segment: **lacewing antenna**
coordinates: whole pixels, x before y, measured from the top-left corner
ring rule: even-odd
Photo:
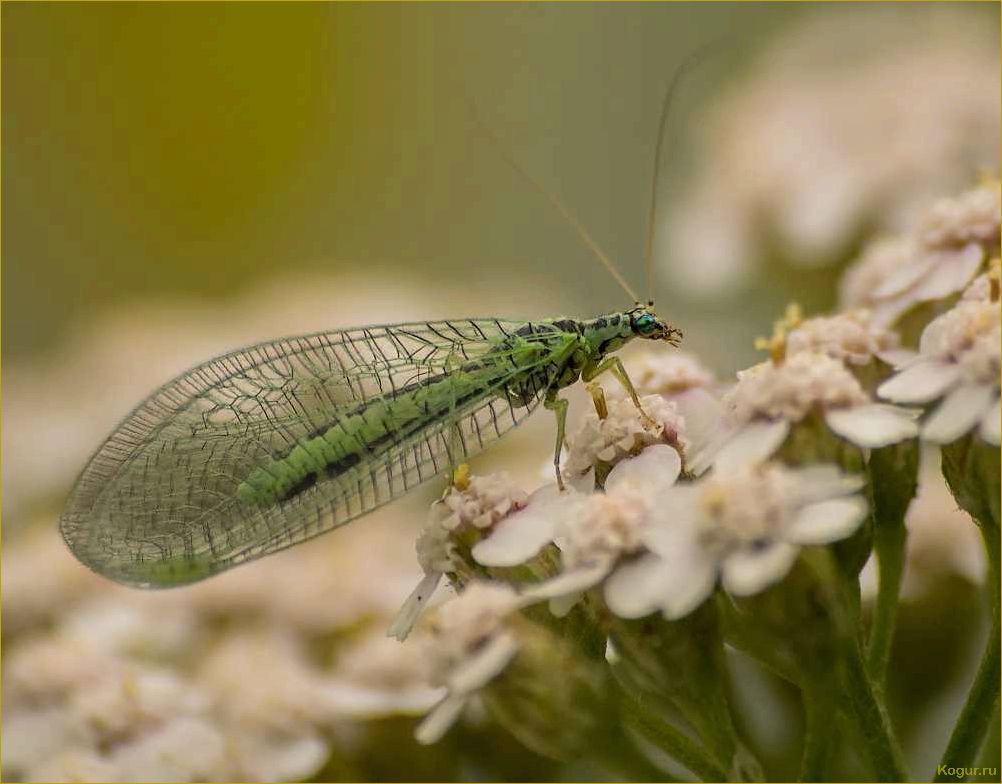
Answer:
[[[639,298],[612,261],[590,234],[556,194],[550,191],[526,170],[519,163],[495,131],[488,126],[481,117],[476,104],[471,98],[466,97],[478,126],[488,138],[499,153],[520,176],[535,190],[547,199],[573,229],[582,242],[608,271],[628,296],[635,302],[639,302]]]
[[[656,227],[658,187],[662,156],[668,124],[674,100],[684,79],[694,67],[702,62],[706,56],[714,53],[727,39],[716,39],[698,48],[685,57],[674,73],[668,85],[662,102],[657,139],[654,156],[651,180],[651,186],[644,255],[645,271],[645,292],[649,304],[653,304],[653,258]]]

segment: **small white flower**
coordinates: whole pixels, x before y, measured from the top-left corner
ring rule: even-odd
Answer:
[[[504,518],[523,508],[527,502],[527,494],[513,483],[508,474],[502,472],[494,475],[471,477],[449,487],[442,498],[433,505],[426,524],[417,540],[418,559],[425,575],[406,600],[386,634],[402,641],[407,637],[425,606],[432,597],[443,575],[456,569],[456,550],[452,536],[458,530],[472,527],[486,532]]]
[[[693,389],[711,389],[716,383],[713,373],[704,366],[695,356],[682,352],[650,352],[630,359],[626,364],[628,374],[638,392],[643,395],[659,395],[672,399],[676,396]],[[614,395],[621,397],[627,394],[621,386],[612,387]]]
[[[789,356],[782,362],[767,361],[738,373],[738,383],[724,396],[729,415],[716,441],[694,456],[689,465],[693,473],[700,473],[711,465],[727,472],[745,464],[766,461],[782,445],[793,426],[812,412],[818,412],[833,433],[861,447],[876,448],[914,437],[918,430],[912,412],[893,406],[872,402],[858,381],[842,362],[825,354],[803,351]]]
[[[323,688],[326,695],[337,703],[339,711],[355,721],[424,713],[441,698],[441,690],[430,687],[430,662],[427,654],[428,638],[419,634],[404,645],[382,634],[366,634],[340,652],[334,666],[334,675]]]
[[[637,619],[659,609],[668,620],[683,617],[696,608],[711,594],[719,576],[726,591],[739,596],[753,595],[785,577],[802,546],[827,544],[851,535],[865,519],[867,504],[857,493],[863,482],[857,477],[847,476],[830,464],[791,469],[775,464],[766,464],[720,473],[692,484],[678,484],[660,493],[655,501],[656,519],[643,529],[642,539],[647,552],[620,567],[606,580],[605,597],[611,610],[622,617]]]
[[[681,459],[677,452],[667,445],[657,444],[647,448],[637,457],[622,462],[613,468],[606,480],[605,492],[579,496],[574,504],[564,506],[550,524],[561,550],[562,572],[558,576],[525,589],[522,595],[528,599],[551,599],[551,611],[558,615],[564,615],[579,598],[582,592],[602,582],[627,558],[644,550],[644,530],[658,514],[657,504],[663,498],[662,492],[674,484],[681,472]],[[496,548],[488,551],[485,557],[499,555]]]
[[[710,440],[716,432],[723,414],[723,408],[718,396],[718,384],[713,374],[692,355],[680,352],[660,353],[643,355],[626,363],[628,372],[639,393],[643,395],[658,395],[675,405],[682,426],[680,446],[687,452],[696,452]],[[612,387],[621,398],[626,392],[619,387]]]
[[[900,316],[918,303],[939,299],[965,289],[982,267],[988,250],[999,243],[1000,207],[999,185],[996,181],[984,184],[953,199],[941,199],[927,212],[914,233],[873,243],[843,277],[841,298],[843,306],[863,306],[872,309],[874,324],[882,326],[893,324]]]
[[[987,181],[955,198],[939,199],[922,217],[917,232],[918,238],[923,245],[930,248],[964,247],[973,242],[986,247],[999,244],[1002,215],[1002,197],[999,180]]]
[[[639,400],[644,411],[656,425],[652,428],[628,397],[608,399],[608,414],[601,419],[594,411],[585,416],[578,430],[567,439],[567,455],[563,465],[568,481],[572,485],[590,489],[590,483],[584,480],[597,465],[603,464],[611,466],[623,459],[637,454],[646,447],[656,443],[678,444],[686,424],[679,413],[677,404],[658,395],[646,395]]]
[[[956,440],[976,426],[982,439],[994,445],[1000,444],[1000,312],[999,303],[990,300],[962,299],[957,305],[928,324],[921,335],[919,356],[877,389],[879,395],[896,403],[922,404],[944,398],[922,425],[921,436],[924,440],[944,444]]]
[[[786,337],[786,356],[806,352],[817,352],[853,365],[865,365],[877,356],[883,356],[897,348],[899,340],[897,334],[872,324],[872,314],[863,308],[827,317],[817,317],[801,321]]]
[[[433,680],[446,689],[446,695],[432,710],[416,729],[415,736],[420,743],[431,744],[440,739],[456,720],[471,697],[504,670],[519,650],[518,638],[509,628],[508,618],[524,603],[511,587],[500,583],[474,582],[460,595],[439,608],[429,628],[437,645],[431,648]]]

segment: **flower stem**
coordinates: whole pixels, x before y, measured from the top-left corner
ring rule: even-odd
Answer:
[[[884,682],[891,651],[904,564],[904,554],[906,538],[906,530],[901,519],[900,524],[876,526],[874,538],[874,547],[878,568],[878,585],[873,622],[870,634],[867,653],[867,665],[872,677],[878,682]]]
[[[805,735],[800,767],[799,782],[817,782],[826,780],[826,771],[835,730],[833,720],[835,712],[835,696],[825,684],[812,688],[805,688],[802,693],[805,715]]]
[[[869,492],[873,525],[873,546],[878,566],[878,588],[873,624],[869,638],[867,665],[872,678],[878,683],[883,683],[890,656],[903,571],[906,538],[905,517],[908,508],[916,493],[920,458],[920,447],[913,441],[873,450],[868,461]]]
[[[700,745],[666,721],[647,705],[644,700],[623,691],[623,714],[628,724],[645,738],[688,769],[703,781],[720,782],[727,780],[727,771],[723,770]]]
[[[980,526],[986,547],[989,565],[988,579],[992,594],[992,620],[985,649],[978,670],[964,706],[958,718],[937,772],[934,781],[957,781],[957,777],[939,773],[945,767],[965,767],[970,766],[982,744],[999,698],[1000,684],[1000,603],[1000,549],[999,529],[989,523]]]
[[[848,640],[844,648],[844,675],[845,697],[861,731],[861,736],[875,773],[880,781],[898,782],[907,781],[908,777],[900,748],[892,730],[880,687],[872,681],[863,663],[862,655],[856,640]]]

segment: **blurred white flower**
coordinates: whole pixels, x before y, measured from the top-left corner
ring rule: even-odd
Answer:
[[[233,618],[294,628],[305,634],[327,634],[333,631],[357,628],[359,623],[392,615],[420,573],[413,559],[414,523],[407,517],[416,507],[404,500],[401,507],[376,511],[359,524],[344,527],[335,532],[217,576],[185,589],[185,599],[205,618]]]
[[[107,588],[109,583],[82,565],[70,553],[58,531],[56,520],[54,516],[43,518],[28,526],[22,534],[13,535],[5,531],[2,556],[2,594],[4,634],[20,634],[33,628],[51,625],[56,618],[70,611],[93,594]]]
[[[786,336],[786,356],[807,352],[819,353],[855,366],[867,365],[874,357],[886,356],[898,348],[898,334],[874,325],[871,312],[864,309],[857,309],[827,317],[816,317],[800,321]]]
[[[1002,336],[1000,329],[1000,306],[998,301],[971,299],[961,299],[953,308],[930,322],[922,333],[918,356],[880,386],[877,393],[886,399],[900,403],[921,404],[944,398],[922,425],[921,436],[924,440],[944,444],[955,440],[976,427],[982,439],[995,445],[1000,444],[1000,343]]]
[[[693,458],[689,465],[693,472],[700,473],[712,465],[727,472],[746,464],[768,460],[783,443],[794,425],[813,413],[818,413],[833,433],[861,447],[876,448],[914,437],[918,431],[914,413],[900,407],[873,402],[855,377],[842,362],[826,354],[805,350],[788,356],[781,362],[769,360],[737,373],[738,382],[727,394],[724,400],[728,413],[716,439]]]
[[[711,293],[743,284],[770,247],[780,246],[786,260],[809,267],[829,263],[864,231],[899,230],[939,195],[961,186],[981,168],[998,166],[999,108],[998,46],[976,18],[951,10],[920,9],[904,20],[898,11],[857,8],[816,12],[796,21],[743,69],[747,76],[733,82],[702,119],[694,120],[698,178],[668,210],[662,258],[671,259],[674,280],[694,293]]]
[[[859,477],[845,475],[832,464],[792,469],[775,464],[763,464],[715,474],[694,483],[678,484],[659,493],[654,503],[655,516],[640,535],[647,551],[632,561],[619,566],[606,582],[605,597],[611,610],[624,618],[639,618],[659,609],[668,620],[683,617],[700,605],[712,592],[719,576],[726,591],[739,596],[754,595],[785,577],[802,546],[827,544],[851,535],[866,517],[867,504],[857,493],[863,483]]]
[[[517,513],[527,502],[527,494],[514,484],[508,474],[502,473],[486,476],[468,477],[468,470],[465,466],[457,472],[456,481],[446,490],[442,498],[433,505],[425,525],[417,540],[418,561],[425,574],[408,597],[396,616],[387,633],[401,641],[407,637],[423,609],[432,597],[443,575],[457,569],[456,548],[452,537],[458,531],[468,528],[486,532],[507,516]]]
[[[323,732],[341,717],[337,691],[329,689],[329,676],[308,660],[301,643],[287,631],[274,628],[236,632],[226,636],[200,660],[195,680],[214,696],[216,709],[223,723],[239,743],[237,759],[241,776],[268,781],[286,781],[307,778],[321,767],[329,754],[329,741]]]
[[[365,634],[360,638],[352,641],[338,653],[332,676],[324,690],[337,701],[340,713],[353,719],[364,720],[399,715],[412,715],[426,712],[441,696],[441,689],[430,687],[431,673],[427,635],[415,634],[405,645],[379,631]]]
[[[629,376],[638,392],[643,395],[659,395],[672,399],[694,389],[712,389],[716,382],[714,375],[694,355],[683,352],[646,352],[638,356],[631,357],[625,364]],[[611,396],[623,397],[627,392],[619,385],[614,385],[609,391]]]
[[[941,473],[939,450],[927,444],[922,451],[917,495],[908,508],[905,519],[907,531],[904,575],[900,595],[904,601],[917,601],[933,594],[947,577],[959,576],[974,585],[984,584],[987,565],[982,537],[971,516],[959,508]],[[878,565],[872,555],[860,575],[861,592],[864,598],[871,600],[876,596],[878,584]]]
[[[988,253],[998,246],[1000,219],[1000,190],[998,180],[985,183],[953,199],[941,199],[928,210],[912,233],[873,242],[855,263],[847,269],[842,279],[840,299],[844,307],[866,307],[872,309],[874,323],[879,326],[889,326],[916,304],[942,298],[964,289],[981,269]]]
[[[513,589],[503,583],[473,582],[457,597],[439,608],[429,628],[436,643],[431,649],[434,682],[446,687],[447,693],[415,730],[415,737],[423,744],[433,743],[440,739],[456,720],[471,697],[503,671],[519,650],[518,636],[509,628],[508,619],[523,603]]]
[[[210,713],[212,702],[210,696],[176,673],[131,660],[70,639],[52,637],[18,645],[5,663],[4,718],[4,772],[26,780],[46,780],[64,770],[68,780],[169,780],[176,781],[225,780],[238,774],[223,751],[223,744]],[[195,724],[199,730],[173,742],[174,730]]]

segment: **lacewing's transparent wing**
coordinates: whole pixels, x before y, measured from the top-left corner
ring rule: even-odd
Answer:
[[[94,454],[75,486],[61,521],[62,534],[77,557],[96,571],[121,582],[152,588],[188,583],[314,537],[370,511],[462,461],[525,419],[542,399],[567,344],[551,337],[539,344],[538,359],[498,362],[505,338],[526,324],[485,319],[389,325],[321,333],[260,344],[218,357],[179,376],[141,403]],[[385,402],[422,385],[435,388],[437,400],[423,402],[429,417],[397,433],[391,421],[379,442],[360,443],[360,457],[297,488],[285,488],[284,497],[247,498],[249,476],[264,476],[293,449],[363,409],[375,419],[389,411]],[[455,372],[477,367],[477,358],[490,353],[494,370],[486,374]],[[505,390],[522,381],[523,397],[515,403]]]

